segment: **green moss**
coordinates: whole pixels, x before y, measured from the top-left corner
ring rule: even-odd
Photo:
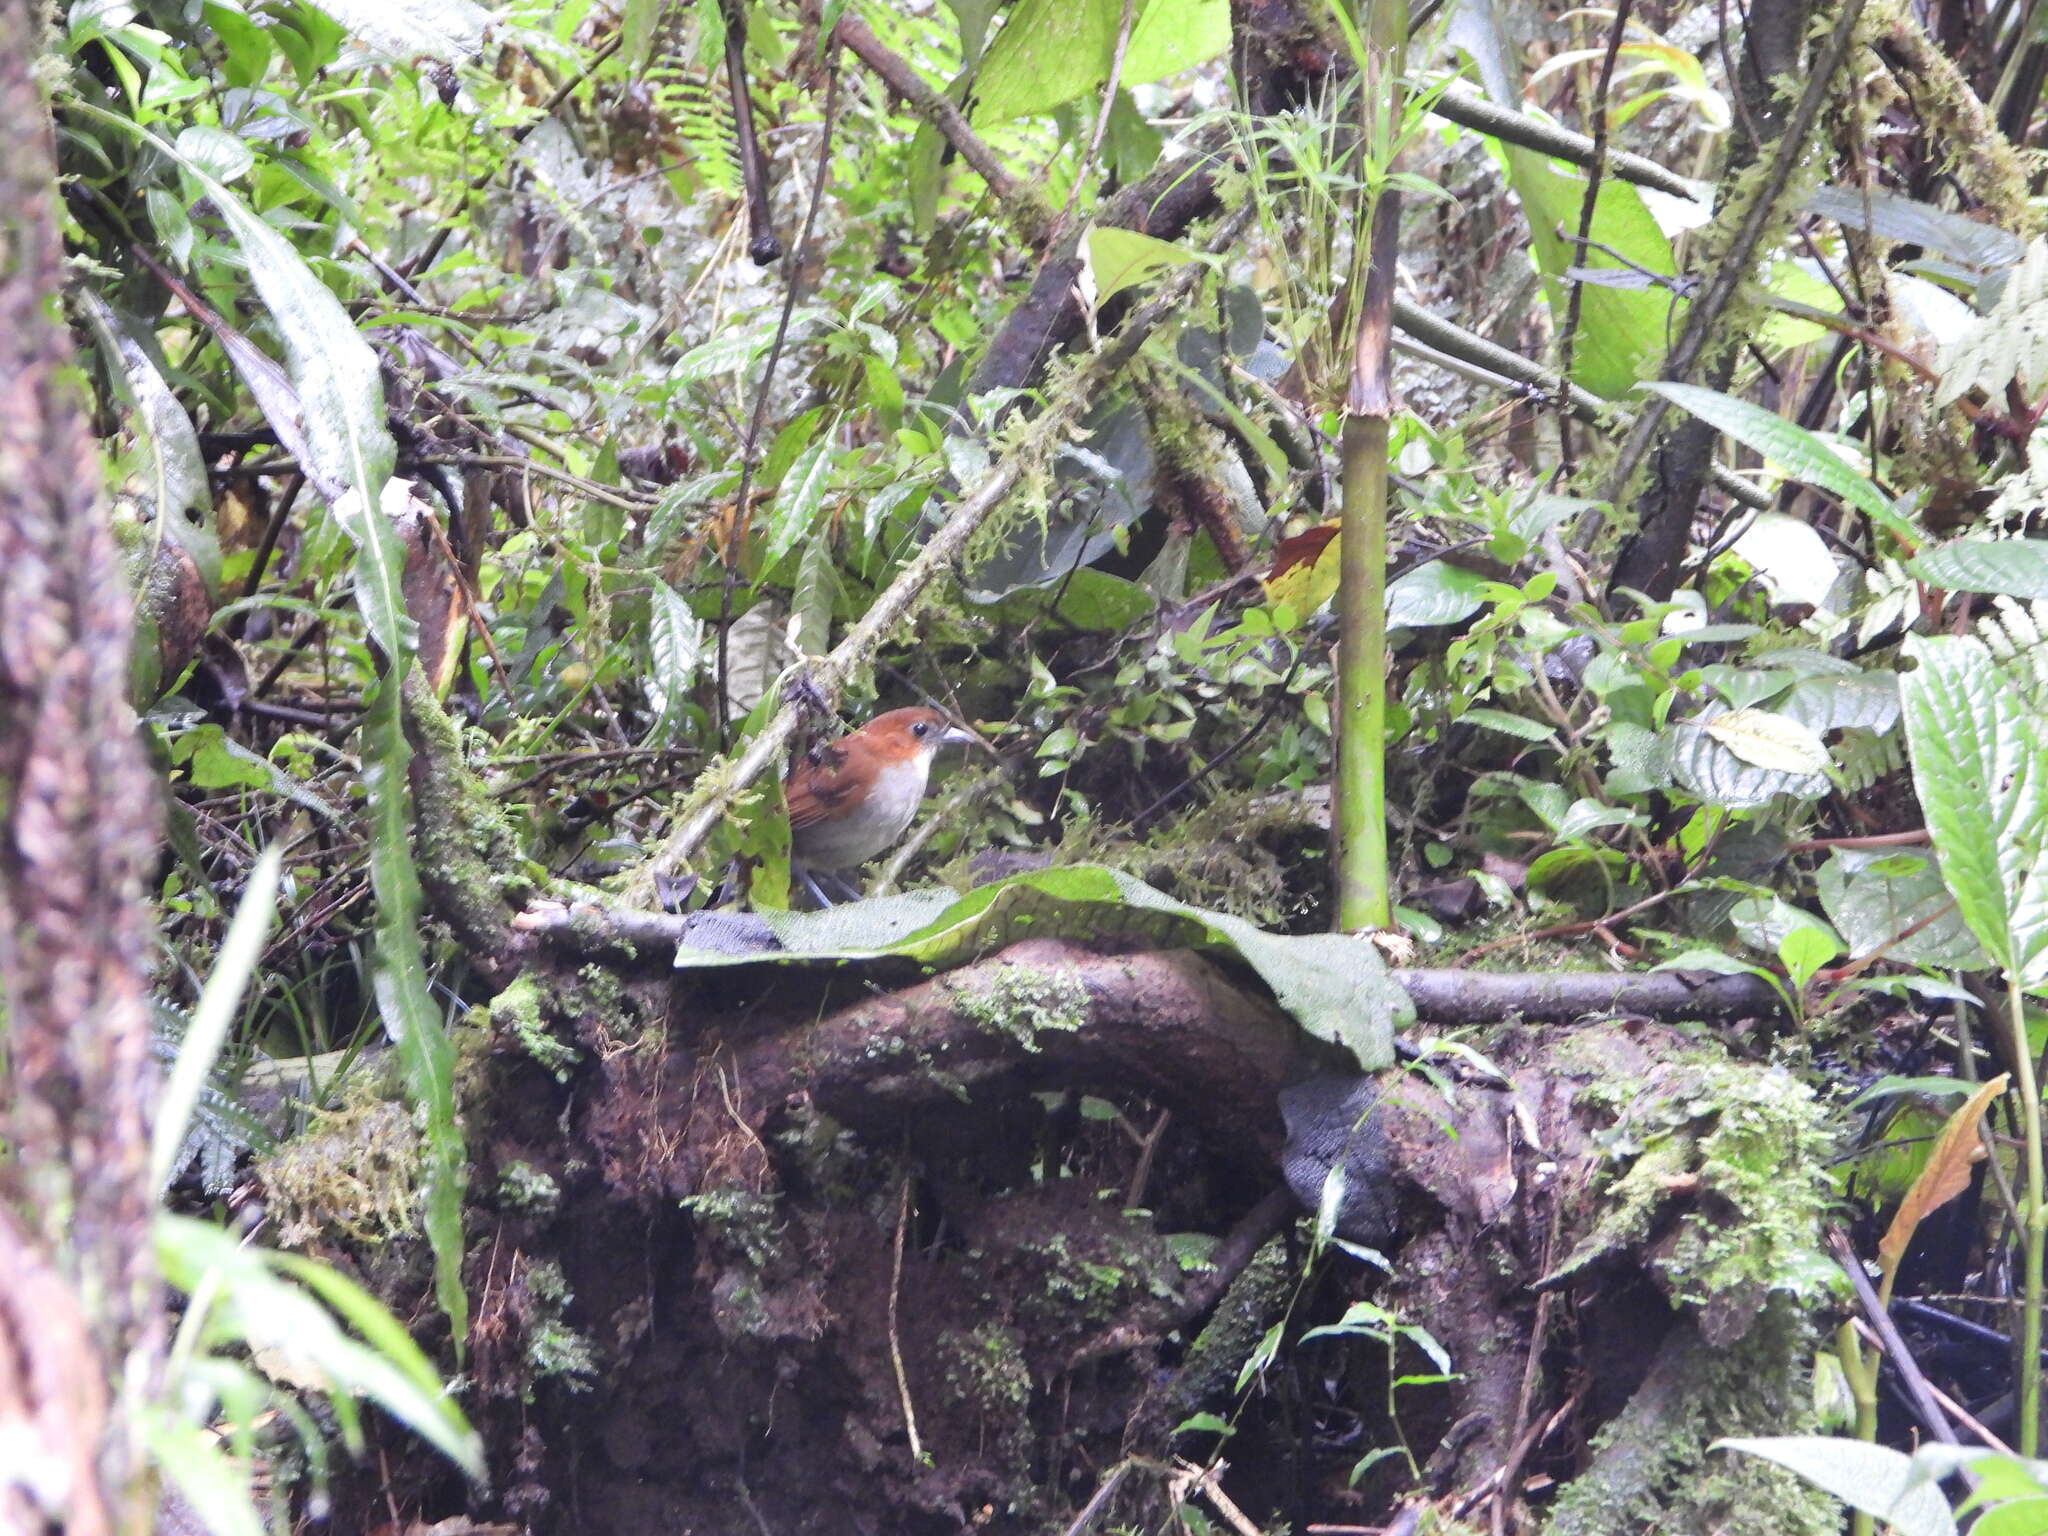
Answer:
[[[561,1268],[553,1260],[529,1260],[522,1273],[527,1309],[524,1356],[534,1385],[545,1379],[557,1379],[571,1392],[589,1391],[598,1373],[597,1355],[587,1339],[563,1320],[563,1314],[573,1297]]]
[[[560,1203],[560,1189],[551,1177],[526,1162],[514,1160],[501,1169],[497,1191],[497,1201],[504,1208],[529,1211],[539,1214],[552,1214]]]
[[[571,1070],[582,1058],[582,1053],[549,1031],[543,1015],[541,990],[532,976],[522,976],[509,985],[494,998],[489,1006],[489,1017],[494,1030],[516,1041],[522,1051],[551,1073],[558,1082],[566,1082]]]
[[[680,1200],[680,1207],[695,1220],[704,1235],[736,1251],[753,1270],[765,1269],[779,1255],[783,1229],[777,1217],[775,1196],[736,1185],[723,1185]]]
[[[416,857],[422,883],[430,888],[436,911],[448,921],[461,941],[489,954],[503,948],[507,915],[530,899],[534,889],[510,822],[502,808],[489,796],[463,759],[460,728],[441,706],[417,668],[405,681],[406,731],[418,756],[414,774]]]
[[[1043,971],[1015,964],[984,975],[972,984],[956,984],[951,988],[952,1002],[960,1014],[983,1027],[1011,1038],[1027,1051],[1038,1050],[1037,1035],[1047,1030],[1077,1031],[1086,1023],[1089,999],[1085,983],[1071,973]]]
[[[280,1247],[302,1247],[325,1235],[369,1245],[418,1234],[422,1169],[421,1144],[411,1111],[399,1103],[366,1100],[316,1114],[313,1128],[288,1141],[256,1166],[266,1192]]]
[[[1681,1298],[1700,1303],[1742,1292],[1784,1292],[1804,1302],[1817,1301],[1841,1284],[1840,1272],[1819,1245],[1819,1227],[1834,1194],[1824,1172],[1837,1137],[1810,1089],[1782,1069],[1763,1070],[1715,1059],[1695,1058],[1683,1067],[1695,1076],[1694,1108],[1704,1114],[1708,1128],[1699,1140],[1701,1190],[1708,1204],[1723,1202],[1735,1212],[1732,1222],[1721,1212],[1689,1218],[1665,1266]]]
[[[1022,1350],[1022,1340],[1014,1329],[990,1321],[965,1332],[950,1329],[940,1332],[937,1345],[945,1379],[959,1401],[985,1413],[1010,1414],[1029,1406],[1033,1386]]]
[[[1836,1503],[1784,1469],[1756,1458],[1709,1450],[1723,1436],[1805,1433],[1816,1428],[1804,1373],[1815,1339],[1794,1305],[1782,1298],[1770,1305],[1741,1343],[1717,1351],[1689,1330],[1668,1345],[1628,1407],[1595,1438],[1592,1466],[1564,1488],[1545,1529],[1549,1536],[1636,1536],[1682,1532],[1769,1532],[1773,1536],[1838,1536],[1843,1518]]]

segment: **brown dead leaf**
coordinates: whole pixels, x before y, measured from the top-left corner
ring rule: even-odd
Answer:
[[[1907,1193],[1879,1246],[1883,1294],[1888,1298],[1892,1280],[1918,1225],[1932,1212],[1966,1189],[1972,1165],[1984,1154],[1977,1127],[1990,1102],[2005,1091],[2010,1074],[2003,1074],[1979,1087],[1946,1121],[1927,1163]]]

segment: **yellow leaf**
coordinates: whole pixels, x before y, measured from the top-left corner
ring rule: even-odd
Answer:
[[[1803,723],[1766,711],[1746,708],[1730,711],[1705,722],[1703,730],[1744,762],[1763,769],[1800,774],[1823,774],[1831,764],[1828,753],[1817,733]]]

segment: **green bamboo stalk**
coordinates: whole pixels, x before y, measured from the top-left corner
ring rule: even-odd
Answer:
[[[1385,598],[1390,422],[1394,407],[1391,379],[1391,313],[1397,262],[1400,197],[1381,177],[1367,177],[1378,185],[1361,211],[1365,265],[1342,433],[1342,488],[1335,772],[1332,825],[1337,929],[1382,929],[1391,925],[1385,806],[1386,651]],[[1368,167],[1393,168],[1402,116],[1402,78],[1407,44],[1406,0],[1368,0],[1363,35],[1360,155]]]
[[[2021,1207],[2023,1227],[2023,1279],[2020,1339],[2016,1367],[2020,1425],[2018,1450],[2022,1457],[2033,1458],[2038,1454],[2040,1422],[2042,1310],[2044,1295],[2044,1256],[2048,1256],[2048,1202],[2044,1202],[2044,1162],[2043,1129],[2037,1077],[2025,1026],[2024,991],[2015,968],[2006,972],[2008,1023],[2012,1038],[2011,1049],[2020,1098],[2028,1184]]]

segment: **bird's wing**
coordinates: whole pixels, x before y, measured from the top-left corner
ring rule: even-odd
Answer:
[[[834,744],[817,747],[785,782],[785,794],[791,828],[797,831],[857,807],[865,798],[871,785],[847,773],[846,753]]]

